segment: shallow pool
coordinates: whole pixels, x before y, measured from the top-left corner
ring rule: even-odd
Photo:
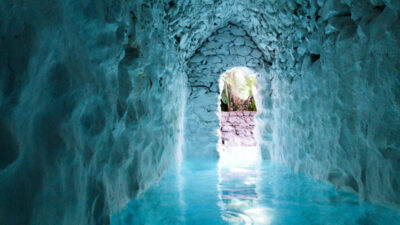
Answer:
[[[314,180],[302,174],[296,174],[285,166],[267,161],[253,161],[246,163],[238,163],[230,158],[222,160],[207,160],[203,159],[187,160],[183,162],[175,168],[171,168],[157,184],[155,184],[139,197],[129,203],[128,207],[111,217],[112,225],[149,224],[197,224],[201,225],[234,224],[345,224],[375,225],[388,224],[400,224],[400,212],[392,210],[360,200],[356,195],[335,190],[332,186],[324,182]]]

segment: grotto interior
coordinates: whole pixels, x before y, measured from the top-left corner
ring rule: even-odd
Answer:
[[[43,2],[31,0],[0,1],[0,224],[6,225],[211,224],[400,224],[400,0],[153,0],[50,0]],[[232,151],[225,157],[220,157],[218,150],[221,144],[220,75],[235,67],[245,67],[257,74],[256,112],[254,118],[254,142],[250,151]]]

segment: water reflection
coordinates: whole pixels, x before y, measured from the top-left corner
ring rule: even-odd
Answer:
[[[261,163],[259,151],[256,147],[232,147],[228,148],[220,149],[220,159],[218,163],[218,183],[217,187],[219,195],[219,206],[221,210],[221,215],[222,219],[231,224],[271,224],[273,217],[273,210],[270,208],[262,206],[259,201],[260,195],[257,188],[260,184],[260,172]]]
[[[225,148],[219,160],[205,159],[196,159],[184,160],[180,167],[172,168],[166,172],[161,180],[128,204],[126,208],[112,216],[111,225],[136,225],[140,224],[149,225],[180,224],[196,225],[257,224],[287,225],[294,224],[341,224],[345,225],[350,224],[400,224],[400,212],[395,211],[360,200],[353,194],[337,191],[329,184],[311,179],[305,175],[293,173],[290,169],[283,165],[275,164],[268,161],[261,161],[256,149],[240,149],[235,152]]]

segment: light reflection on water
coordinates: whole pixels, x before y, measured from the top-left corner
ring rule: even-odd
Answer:
[[[179,167],[169,170],[159,182],[150,188],[142,195],[129,203],[125,209],[111,217],[112,225],[155,224],[197,224],[201,225],[238,224],[270,224],[274,225],[293,224],[356,224],[363,225],[400,224],[400,212],[394,211],[359,200],[356,195],[337,191],[329,184],[313,180],[301,174],[295,174],[285,166],[265,161],[260,161],[256,151],[241,152],[235,155],[228,150],[221,154],[221,160],[200,159],[184,160]]]
[[[256,147],[248,147],[244,148],[226,148],[220,151],[220,159],[218,163],[218,183],[217,187],[219,195],[219,205],[221,209],[222,219],[231,224],[263,224],[270,225],[273,217],[273,209],[264,206],[259,203],[259,197],[261,196],[257,189],[258,183],[260,180],[260,169],[261,163],[259,151]]]

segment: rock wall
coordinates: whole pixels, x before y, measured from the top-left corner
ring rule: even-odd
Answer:
[[[216,155],[218,119],[215,113],[218,105],[218,80],[221,73],[233,66],[248,66],[260,75],[259,101],[257,124],[262,132],[258,134],[264,157],[286,163],[297,170],[328,181],[341,188],[359,193],[362,198],[399,208],[400,202],[400,91],[400,41],[400,2],[396,0],[317,0],[203,1],[193,4],[186,0],[168,1],[140,1],[90,0],[82,2],[53,0],[41,5],[32,0],[0,2],[0,145],[0,224],[107,224],[109,215],[143,190],[173,161],[178,145],[185,104],[187,99],[185,134],[185,153],[188,157]]]
[[[174,161],[183,115],[186,76],[182,72],[183,65],[168,37],[163,21],[162,7],[143,1],[116,1],[108,0],[82,1],[54,1],[42,3],[35,1],[1,1],[0,6],[0,138],[0,224],[6,225],[49,224],[63,224],[67,225],[108,224],[110,214],[123,206],[162,174],[165,168]]]
[[[296,170],[307,173],[319,179],[326,179],[339,188],[356,192],[363,198],[398,208],[400,200],[399,161],[400,156],[399,93],[399,15],[400,5],[399,1],[383,0],[367,0],[363,1],[347,0],[320,0],[306,1],[298,0],[282,1],[278,0],[266,1],[253,2],[245,1],[219,1],[215,2],[207,1],[194,5],[178,1],[171,10],[175,16],[171,21],[171,33],[177,38],[180,50],[186,58],[192,57],[201,44],[217,30],[231,22],[244,29],[262,54],[262,60],[271,64],[264,72],[266,77],[260,93],[264,97],[257,120],[262,124],[261,142],[264,158],[284,162]]]
[[[257,145],[257,140],[256,142],[254,132],[255,124],[254,117],[256,113],[255,111],[231,111],[229,112],[220,112],[220,131],[222,145],[229,147],[245,146],[248,147]]]
[[[400,69],[400,25],[399,14],[388,6],[377,7],[366,3],[348,3],[352,8],[327,1],[319,11],[320,18],[317,22],[318,28],[313,34],[306,38],[303,51],[309,52],[312,56],[304,57],[298,77],[272,81],[273,97],[274,126],[273,147],[270,152],[272,159],[280,160],[289,164],[297,171],[301,171],[332,182],[336,187],[359,193],[362,198],[391,205],[398,208],[400,203],[400,105],[399,97]],[[280,71],[273,71],[277,77]]]
[[[184,155],[187,157],[217,157],[217,152],[219,121],[217,114],[219,110],[219,79],[223,72],[234,67],[246,66],[255,71],[260,71],[267,64],[263,61],[262,54],[251,39],[243,29],[232,24],[228,24],[227,26],[216,31],[212,36],[208,38],[189,60],[188,65],[189,71],[187,72],[189,89],[188,94],[186,113],[185,132],[185,146]],[[260,75],[257,76],[262,79]]]

